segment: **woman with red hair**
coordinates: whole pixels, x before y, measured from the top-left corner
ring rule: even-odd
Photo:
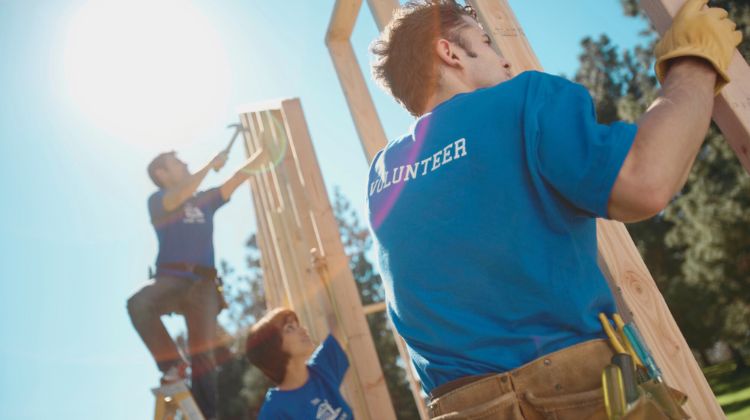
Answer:
[[[268,313],[252,327],[246,342],[246,358],[278,386],[268,390],[258,419],[312,419],[349,420],[353,418],[353,413],[339,391],[340,386],[349,364],[346,354],[340,343],[341,339],[335,320],[330,320],[331,334],[316,348],[305,327],[301,326],[295,312],[286,308],[276,308]]]

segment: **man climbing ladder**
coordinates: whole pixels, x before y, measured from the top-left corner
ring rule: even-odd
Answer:
[[[155,276],[128,300],[127,307],[134,326],[154,358],[163,375],[161,381],[164,385],[184,380],[188,366],[161,321],[160,316],[169,313],[181,313],[186,317],[193,394],[205,417],[210,420],[216,417],[216,375],[213,351],[216,344],[216,317],[222,308],[223,300],[218,289],[216,270],[214,266],[213,219],[215,212],[226,203],[237,188],[266,162],[263,149],[253,155],[220,187],[196,193],[197,189],[211,169],[218,171],[224,166],[229,152],[228,147],[197,172],[190,173],[186,164],[179,159],[174,152],[160,154],[148,166],[149,176],[159,189],[148,200],[150,216],[158,237],[159,245]]]
[[[390,318],[405,341],[430,400],[430,416],[439,418],[568,419],[603,418],[604,414],[600,377],[612,354],[597,319],[599,312],[614,313],[614,300],[597,263],[596,216],[629,222],[646,219],[661,211],[683,186],[708,128],[715,93],[728,82],[726,71],[732,51],[742,38],[722,9],[706,8],[706,0],[688,1],[656,49],[656,73],[663,85],[660,96],[636,124],[598,125],[589,93],[581,86],[550,75],[531,71],[514,77],[509,62],[498,56],[471,12],[451,0],[410,3],[400,9],[373,48],[375,77],[417,119],[409,133],[391,142],[373,158],[368,187],[369,220],[375,236]]]

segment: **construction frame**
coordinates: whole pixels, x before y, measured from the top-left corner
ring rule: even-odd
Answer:
[[[261,256],[261,266],[268,308],[283,306],[295,310],[302,324],[309,329],[311,337],[320,342],[329,334],[329,320],[337,321],[346,341],[345,347],[350,363],[341,391],[358,419],[395,419],[395,414],[365,315],[367,311],[362,305],[342,242],[299,99],[288,99],[241,107],[240,116],[247,156],[263,148],[270,151],[275,160],[249,178],[250,186],[257,222],[257,241]]]
[[[689,396],[685,408],[692,418],[705,419],[721,419],[725,417],[699,366],[679,329],[654,281],[624,225],[620,222],[597,219],[597,229],[599,264],[617,300],[618,309],[627,321],[635,321],[669,383],[673,383]],[[388,143],[385,133],[362,72],[358,65],[350,39],[363,0],[336,0],[325,39],[368,163]],[[750,173],[750,67],[736,50],[728,72],[732,81],[716,99],[713,118],[730,144],[744,168]],[[507,0],[465,0],[474,9],[480,22],[490,36],[497,51],[512,63],[514,73],[542,68]],[[670,27],[673,17],[686,0],[642,0],[642,8],[660,34]],[[368,0],[368,4],[380,32],[386,26],[399,4],[398,0]]]

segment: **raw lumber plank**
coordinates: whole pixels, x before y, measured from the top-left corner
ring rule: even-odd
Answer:
[[[266,102],[261,105],[248,106],[242,109],[240,119],[249,132],[246,144],[248,155],[260,147],[274,144],[285,151],[281,161],[250,177],[258,225],[263,267],[270,270],[266,285],[272,300],[295,309],[315,338],[322,340],[328,332],[326,319],[334,312],[340,313],[339,323],[347,339],[351,367],[345,378],[343,391],[357,418],[384,419],[395,419],[395,414],[356,287],[341,240],[299,101],[299,99]],[[312,266],[310,248],[316,248],[323,251],[331,276],[333,302],[326,304],[329,298],[319,274]]]
[[[362,0],[337,0],[334,8],[325,39],[341,85],[366,155],[369,161],[387,141],[383,127],[380,121],[361,69],[358,64],[350,39],[357,16],[361,7]],[[380,32],[388,22],[393,12],[399,5],[398,0],[367,0]]]
[[[366,410],[362,415],[374,419],[396,419],[369,328],[365,318],[361,302],[341,239],[338,227],[312,144],[300,101],[294,99],[282,102],[282,111],[284,115],[289,136],[294,145],[295,164],[299,169],[299,179],[305,181],[304,190],[305,196],[297,199],[305,199],[309,206],[310,221],[316,234],[317,248],[325,258],[330,280],[331,295],[336,300],[330,303],[337,308],[340,316],[339,320],[348,340],[348,351],[351,357],[352,373],[356,371],[366,404]]]
[[[280,270],[273,245],[272,235],[261,195],[259,175],[253,174],[249,180],[257,224],[257,231],[256,238],[261,257],[261,267],[263,274],[264,289],[266,293],[266,304],[268,309],[281,306],[290,306],[286,291],[281,285]],[[250,118],[253,117],[249,114],[241,114],[240,118],[244,129],[249,131],[245,138],[245,143],[247,158],[259,148],[259,142],[253,133],[249,132],[251,125]]]
[[[356,130],[360,138],[366,156],[373,157],[387,141],[384,129],[380,121],[371,96],[367,88],[363,74],[357,62],[351,43],[347,40],[341,41],[337,40],[326,42],[348,105],[353,118]]]
[[[379,32],[382,32],[385,27],[390,21],[394,12],[399,6],[399,0],[367,0],[368,4],[371,14],[372,14],[378,28]]]
[[[336,0],[325,40],[341,85],[368,163],[387,142],[386,134],[380,121],[362,72],[358,64],[350,39],[357,16],[361,7],[361,0]],[[399,5],[399,0],[368,0],[368,5],[380,32],[390,20],[393,13]],[[414,400],[422,419],[427,419],[425,402],[421,395],[420,388],[413,375],[411,359],[403,356]],[[396,331],[391,329],[402,356],[407,353],[402,347],[403,341]]]
[[[614,279],[611,286],[622,293],[622,298],[626,303],[628,311],[620,311],[634,319],[637,325],[665,376],[665,381],[672,386],[678,388],[689,396],[685,409],[694,419],[721,419],[725,417],[707,381],[688,346],[658,289],[625,227],[622,223],[599,219],[597,223],[597,234],[599,241],[599,251]]]
[[[320,312],[314,310],[319,304],[299,282],[302,272],[309,276],[309,246],[297,242],[290,250],[289,224],[293,228],[297,227],[299,221],[285,217],[289,207],[286,202],[289,198],[277,196],[282,190],[281,185],[288,185],[286,171],[291,167],[297,172],[294,163],[289,158],[289,153],[282,152],[285,158],[276,164],[271,164],[254,176],[254,198],[261,209],[258,214],[259,225],[264,222],[269,228],[272,247],[270,254],[262,255],[262,261],[274,260],[269,265],[276,265],[280,270],[280,275],[272,288],[279,288],[285,291],[283,306],[290,307],[296,311],[302,323],[310,329],[312,338],[321,341],[329,331],[318,325],[319,321],[316,317]],[[254,145],[253,150],[273,144],[284,143],[286,136],[280,141],[276,137],[286,132],[282,128],[280,133],[272,131],[273,123],[269,120],[265,106],[281,108],[281,101],[266,103],[260,106],[246,107],[247,113],[241,115],[241,119],[247,122]],[[355,377],[349,374],[343,384],[342,394],[349,401],[353,411],[358,414],[366,409],[363,403],[364,397]],[[301,263],[297,254],[301,249],[304,253],[304,265],[301,270],[295,266]],[[288,148],[288,140],[283,146]],[[268,181],[274,179],[280,182]]]
[[[420,381],[415,374],[413,366],[410,357],[408,353],[407,346],[403,338],[402,338],[389,321],[389,327],[393,332],[395,341],[401,358],[405,365],[406,374],[410,389],[416,401],[415,402],[421,419],[429,419],[429,416],[425,400],[422,396],[421,392],[422,386]]]

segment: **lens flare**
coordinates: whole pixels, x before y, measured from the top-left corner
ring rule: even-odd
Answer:
[[[271,121],[271,127],[263,127],[257,141],[250,141],[251,144],[257,144],[256,149],[261,146],[264,150],[264,155],[260,157],[266,161],[260,168],[243,168],[242,171],[248,174],[254,175],[273,171],[284,160],[289,149],[289,142],[287,132],[285,126],[273,112],[265,111],[261,113],[264,121]]]

